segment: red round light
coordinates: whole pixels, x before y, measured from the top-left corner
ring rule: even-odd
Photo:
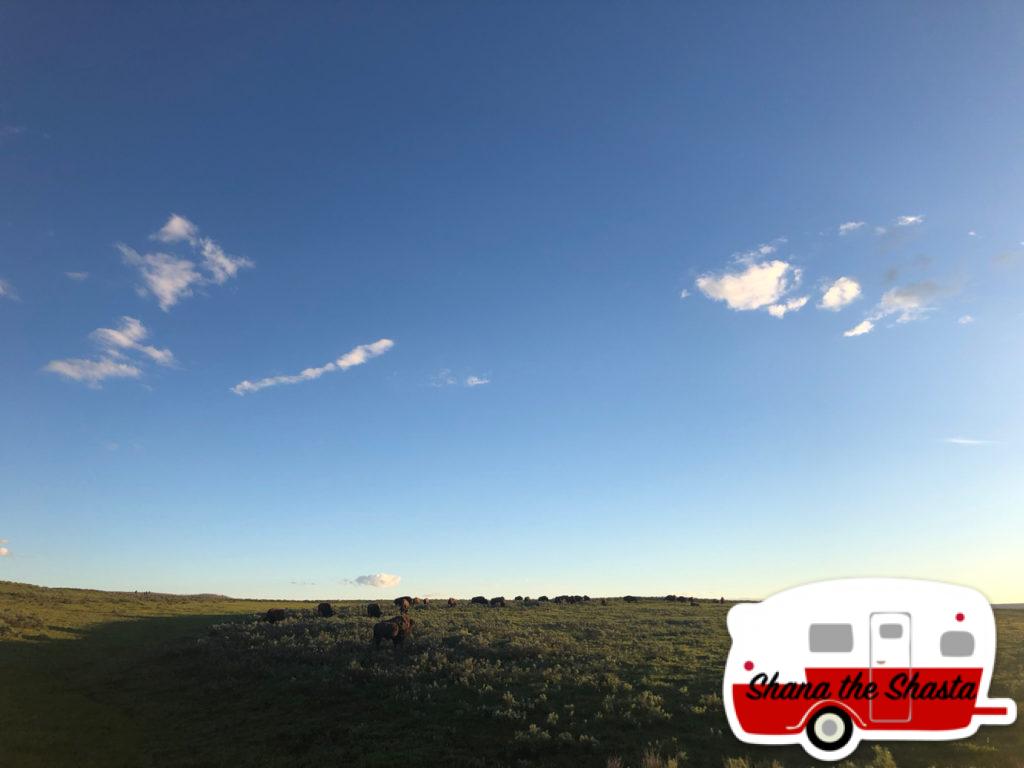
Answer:
[[[746,661],[744,664],[744,668],[746,671],[750,671],[754,668],[754,664],[750,661]]]
[[[955,619],[956,617],[956,621],[960,622],[964,621],[965,617],[963,613],[957,613]]]

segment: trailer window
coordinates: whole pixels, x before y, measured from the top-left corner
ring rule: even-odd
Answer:
[[[942,634],[940,640],[940,651],[943,656],[952,657],[967,657],[973,655],[975,644],[974,638],[971,633],[964,631],[950,631]]]
[[[809,630],[809,647],[811,652],[843,653],[853,651],[853,637],[852,624],[811,624]]]
[[[879,636],[883,639],[900,639],[903,635],[903,628],[901,624],[891,623],[879,625]]]

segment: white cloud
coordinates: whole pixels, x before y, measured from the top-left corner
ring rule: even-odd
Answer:
[[[141,374],[141,370],[133,364],[120,362],[108,358],[92,359],[73,358],[69,359],[50,361],[43,370],[54,373],[69,379],[82,382],[94,387],[98,386],[102,381],[111,378],[138,378]]]
[[[235,276],[240,268],[253,267],[253,262],[245,257],[235,257],[227,255],[219,245],[209,238],[201,238],[199,242],[205,268],[211,273],[212,281],[218,285]]]
[[[353,581],[360,586],[368,586],[380,588],[386,588],[398,586],[401,581],[401,576],[392,574],[381,573],[359,576]]]
[[[797,311],[807,304],[809,297],[802,297],[791,299],[783,303],[770,305],[767,310],[772,317],[781,318],[788,312]]]
[[[78,272],[69,271],[64,273],[66,277],[74,281],[79,282],[85,281],[89,277],[89,273],[84,271]]]
[[[5,546],[1,546],[7,544],[7,539],[0,539],[0,557],[8,556],[10,554],[9,549]]]
[[[161,308],[166,312],[181,299],[192,295],[194,287],[212,284],[219,285],[236,276],[240,269],[255,266],[249,258],[228,255],[212,238],[199,236],[199,228],[186,218],[177,214],[172,214],[165,225],[158,232],[151,235],[151,239],[166,243],[187,242],[201,261],[200,265],[190,259],[163,253],[153,253],[141,254],[126,245],[117,244],[125,262],[138,269],[145,285],[144,289],[156,297]]]
[[[995,441],[960,437],[951,437],[943,439],[945,443],[964,446],[976,446],[991,445],[995,444]]]
[[[977,235],[976,231],[974,230],[969,230],[967,234],[970,237],[976,237]]]
[[[18,296],[12,285],[7,281],[1,278],[0,279],[0,298],[8,298],[14,300],[18,300]]]
[[[923,281],[904,286],[896,287],[885,292],[873,311],[866,320],[844,333],[844,336],[857,336],[871,331],[877,322],[887,317],[896,315],[896,322],[901,324],[920,320],[935,308],[930,303],[941,294],[943,289],[932,281]]]
[[[465,380],[465,385],[468,387],[473,387],[485,385],[490,383],[490,378],[482,377],[471,375]]]
[[[959,318],[957,322],[962,325],[970,324],[974,322],[973,316],[969,314],[965,314]]]
[[[382,355],[394,346],[394,342],[389,339],[381,339],[371,344],[359,345],[343,355],[336,360],[319,367],[308,368],[296,375],[282,375],[263,378],[254,382],[245,380],[231,388],[232,392],[240,396],[274,386],[285,384],[292,384],[317,379],[323,375],[338,370],[343,370],[360,365],[375,357]]]
[[[838,225],[838,234],[842,236],[859,229],[866,225],[864,221],[849,221]]]
[[[870,320],[865,319],[852,328],[844,332],[844,337],[854,337],[866,334],[872,331],[874,327],[874,323]]]
[[[877,320],[890,315],[897,314],[897,323],[905,323],[919,319],[935,308],[929,306],[929,302],[940,294],[940,288],[933,282],[926,281],[905,286],[892,288],[884,294],[872,319]]]
[[[126,353],[133,352],[141,354],[160,365],[174,365],[174,356],[170,350],[142,344],[149,333],[139,320],[126,316],[121,319],[121,326],[115,329],[99,327],[89,337],[101,347],[100,357],[91,359],[77,358],[50,361],[43,370],[77,381],[85,383],[92,387],[98,387],[104,380],[114,378],[138,378],[143,371],[134,360],[126,360]]]
[[[146,289],[156,297],[161,308],[166,312],[182,298],[192,295],[192,287],[202,282],[203,278],[196,269],[195,264],[187,259],[182,259],[169,254],[157,253],[141,255],[133,249],[123,244],[118,244],[118,248],[121,252],[125,263],[134,266],[138,269],[145,284]]]
[[[167,222],[159,231],[151,236],[152,239],[168,243],[182,241],[195,242],[198,235],[198,228],[188,219],[177,214],[172,213]]]
[[[689,298],[691,294],[689,290],[687,289],[682,289],[680,293],[680,299],[684,299]]]
[[[924,216],[920,215],[902,215],[897,218],[896,223],[897,226],[911,226],[921,224],[924,220]]]
[[[92,332],[91,337],[105,348],[110,353],[116,356],[121,350],[132,350],[142,353],[160,365],[172,365],[174,361],[173,353],[168,349],[161,349],[140,343],[148,336],[148,331],[139,320],[131,317],[125,316],[119,329],[100,328]]]
[[[856,281],[845,276],[839,278],[823,291],[822,299],[817,306],[823,309],[834,311],[838,311],[858,298],[861,294],[861,285]]]
[[[801,272],[785,261],[773,260],[759,263],[750,263],[741,272],[727,272],[717,275],[709,273],[701,276],[696,280],[696,286],[704,295],[713,300],[724,301],[730,309],[741,311],[755,310],[778,304],[783,295],[799,283]]]

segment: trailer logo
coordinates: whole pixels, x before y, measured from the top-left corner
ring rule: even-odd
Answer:
[[[811,584],[781,592],[760,603],[739,604],[730,610],[727,624],[733,642],[724,674],[723,697],[730,726],[739,740],[754,744],[801,744],[814,759],[839,760],[851,754],[862,740],[953,740],[973,735],[981,725],[1008,725],[1016,719],[1016,704],[1010,699],[988,699],[995,653],[996,636],[993,612],[986,599],[974,589],[942,583],[904,579],[845,579]]]

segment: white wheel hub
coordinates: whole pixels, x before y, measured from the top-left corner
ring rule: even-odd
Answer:
[[[846,726],[841,717],[837,714],[830,712],[824,714],[817,718],[813,728],[815,736],[821,741],[825,743],[835,743],[842,739],[845,734]]]

